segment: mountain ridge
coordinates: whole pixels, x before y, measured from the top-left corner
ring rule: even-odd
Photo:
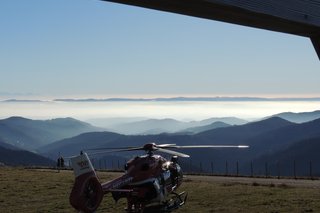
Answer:
[[[49,159],[37,154],[24,150],[18,149],[14,149],[14,147],[9,145],[10,146],[4,145],[6,144],[0,141],[0,161],[3,165],[12,166],[18,166],[16,165],[22,166],[20,165],[27,166],[55,166],[55,161]]]
[[[48,144],[57,140],[73,136],[80,134],[84,132],[97,131],[102,131],[102,128],[95,127],[87,123],[71,118],[62,118],[47,120],[34,120],[16,116],[0,120],[0,136],[4,142],[8,143],[15,146],[28,150],[32,150],[43,145]]]
[[[270,116],[271,117],[280,117],[286,120],[297,123],[302,123],[314,120],[320,118],[320,110],[315,110],[317,111],[307,112],[301,112],[297,113],[291,112],[285,112],[277,114]]]
[[[218,97],[179,97],[157,98],[106,98],[98,99],[94,98],[78,99],[55,99],[52,101],[67,102],[99,102],[118,101],[120,102],[125,101],[177,101],[320,101],[320,97],[303,98],[299,97],[287,98],[273,98],[251,97],[232,97],[220,96],[222,97],[216,96]]]
[[[139,135],[169,133],[175,133],[184,132],[185,129],[197,127],[206,126],[210,125],[215,122],[222,122],[231,125],[242,125],[248,122],[245,120],[234,117],[214,117],[212,118],[206,119],[198,121],[189,121],[187,122],[169,118],[159,119],[145,119],[129,122],[124,122],[119,124],[113,125],[110,123],[108,123],[108,126],[103,126],[110,131],[128,135]],[[215,128],[214,124],[211,128]],[[100,119],[100,125],[102,120]],[[193,129],[189,129],[189,131]]]

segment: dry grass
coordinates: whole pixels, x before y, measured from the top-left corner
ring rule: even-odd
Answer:
[[[212,179],[205,180],[189,177],[181,187],[181,191],[185,189],[188,193],[188,199],[186,205],[175,212],[179,213],[209,212],[264,212],[268,213],[285,212],[320,212],[320,192],[319,188],[297,186],[282,184],[263,184],[255,182],[231,182],[227,180],[223,182]],[[0,169],[0,212],[57,212],[61,213],[66,212],[76,212],[70,207],[68,199],[73,183],[73,173],[70,171],[62,171],[59,173],[53,170],[47,170],[16,168],[6,168],[4,167]],[[125,200],[122,201],[115,205],[110,195],[105,197],[97,212],[124,212]],[[106,181],[120,175],[114,173],[98,172],[101,180]]]

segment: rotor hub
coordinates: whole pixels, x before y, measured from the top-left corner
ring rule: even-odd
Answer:
[[[144,150],[148,152],[154,151],[157,150],[157,147],[155,143],[147,143],[149,144],[145,144],[143,147]]]

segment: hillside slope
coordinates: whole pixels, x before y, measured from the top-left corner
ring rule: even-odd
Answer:
[[[189,164],[193,168],[197,167],[206,170],[211,170],[211,163],[214,163],[214,168],[216,172],[224,172],[227,160],[234,172],[236,162],[240,162],[241,171],[247,173],[250,171],[250,161],[259,162],[269,161],[271,154],[273,161],[279,161],[282,154],[274,154],[282,152],[288,151],[288,155],[294,151],[289,148],[301,141],[307,141],[310,139],[320,137],[320,119],[300,124],[295,124],[277,117],[250,123],[244,125],[227,127],[211,130],[193,135],[166,134],[133,136],[123,135],[108,132],[92,133],[87,133],[71,138],[62,140],[42,148],[39,151],[44,155],[55,159],[60,152],[67,156],[77,154],[82,150],[90,148],[107,147],[130,147],[141,146],[147,143],[154,142],[161,144],[193,145],[202,144],[241,145],[239,144],[249,145],[250,149],[209,149],[205,148],[197,149],[183,149],[176,150],[190,155],[191,159],[179,159],[183,165],[187,165],[187,171]],[[123,153],[114,153],[104,154],[107,156],[115,155],[127,159],[135,155],[143,154],[143,152],[125,152]],[[303,151],[303,148],[294,150],[298,152]],[[254,168],[264,171],[264,167],[258,168]],[[104,156],[104,155],[99,156],[95,156],[96,159]]]
[[[10,149],[6,147],[1,146],[4,144],[0,143],[0,162],[4,164],[4,165],[15,166],[55,166],[55,161],[49,159],[31,152],[23,150]]]
[[[298,123],[302,123],[307,122],[318,119],[320,118],[320,110],[316,110],[318,111],[308,112],[295,113],[291,112],[286,112],[273,115],[272,117],[278,117],[282,118],[291,122]]]
[[[90,124],[79,121],[72,118],[61,118],[49,120],[33,120],[20,117],[11,117],[6,119],[0,120],[0,136],[4,142],[5,142],[23,149],[29,150],[33,150],[39,147],[61,139],[71,137],[85,132],[98,131],[102,131],[103,129],[96,127],[90,125]]]
[[[302,176],[320,175],[320,137],[302,140],[297,142],[285,149],[266,155],[262,156],[255,160],[255,166],[260,167],[264,166],[265,162],[269,162],[268,163],[269,174],[273,175]]]

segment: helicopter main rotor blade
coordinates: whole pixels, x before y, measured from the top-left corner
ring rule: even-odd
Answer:
[[[91,153],[89,152],[86,154],[91,155],[95,155],[102,154],[111,153],[120,152],[133,151],[144,150],[144,148],[142,147],[139,147],[135,148],[123,149],[109,150],[101,151],[99,152],[98,150],[100,149],[90,150],[91,151],[96,151],[98,152],[91,152]],[[101,150],[103,150],[102,148]]]
[[[124,150],[131,149],[129,150],[134,149],[144,148],[142,147],[102,147],[100,148],[96,148],[84,149],[84,151],[90,151],[105,150]]]
[[[156,147],[163,148],[167,147],[176,146],[176,144],[158,144],[160,145],[156,145]]]
[[[159,148],[163,148],[167,147],[176,146],[176,144],[160,144],[158,145],[154,143],[148,143],[143,146],[137,147],[108,147],[94,148],[86,149],[83,151],[88,151],[105,150],[118,150],[123,151],[140,150],[144,150],[155,149],[159,147]]]
[[[188,155],[183,153],[170,150],[161,148],[157,148],[156,152],[157,151],[158,151],[166,153],[173,155],[175,155],[181,157],[186,157],[186,158],[191,156]]]
[[[177,148],[177,149],[181,148],[185,149],[192,148],[249,148],[249,146],[245,145],[189,145],[185,146],[169,146],[164,148]]]
[[[169,154],[176,155],[182,157],[190,157],[189,155],[182,153],[170,150],[168,149],[175,149],[206,148],[247,148],[250,146],[244,145],[191,145],[181,146],[174,144],[161,144],[157,145],[156,143],[148,143],[143,146],[139,147],[108,147],[96,148],[86,149],[83,151],[97,151],[95,152],[88,152],[88,155],[93,155],[111,153],[119,152],[134,151],[143,150],[147,152],[151,152],[156,151],[164,152]]]

